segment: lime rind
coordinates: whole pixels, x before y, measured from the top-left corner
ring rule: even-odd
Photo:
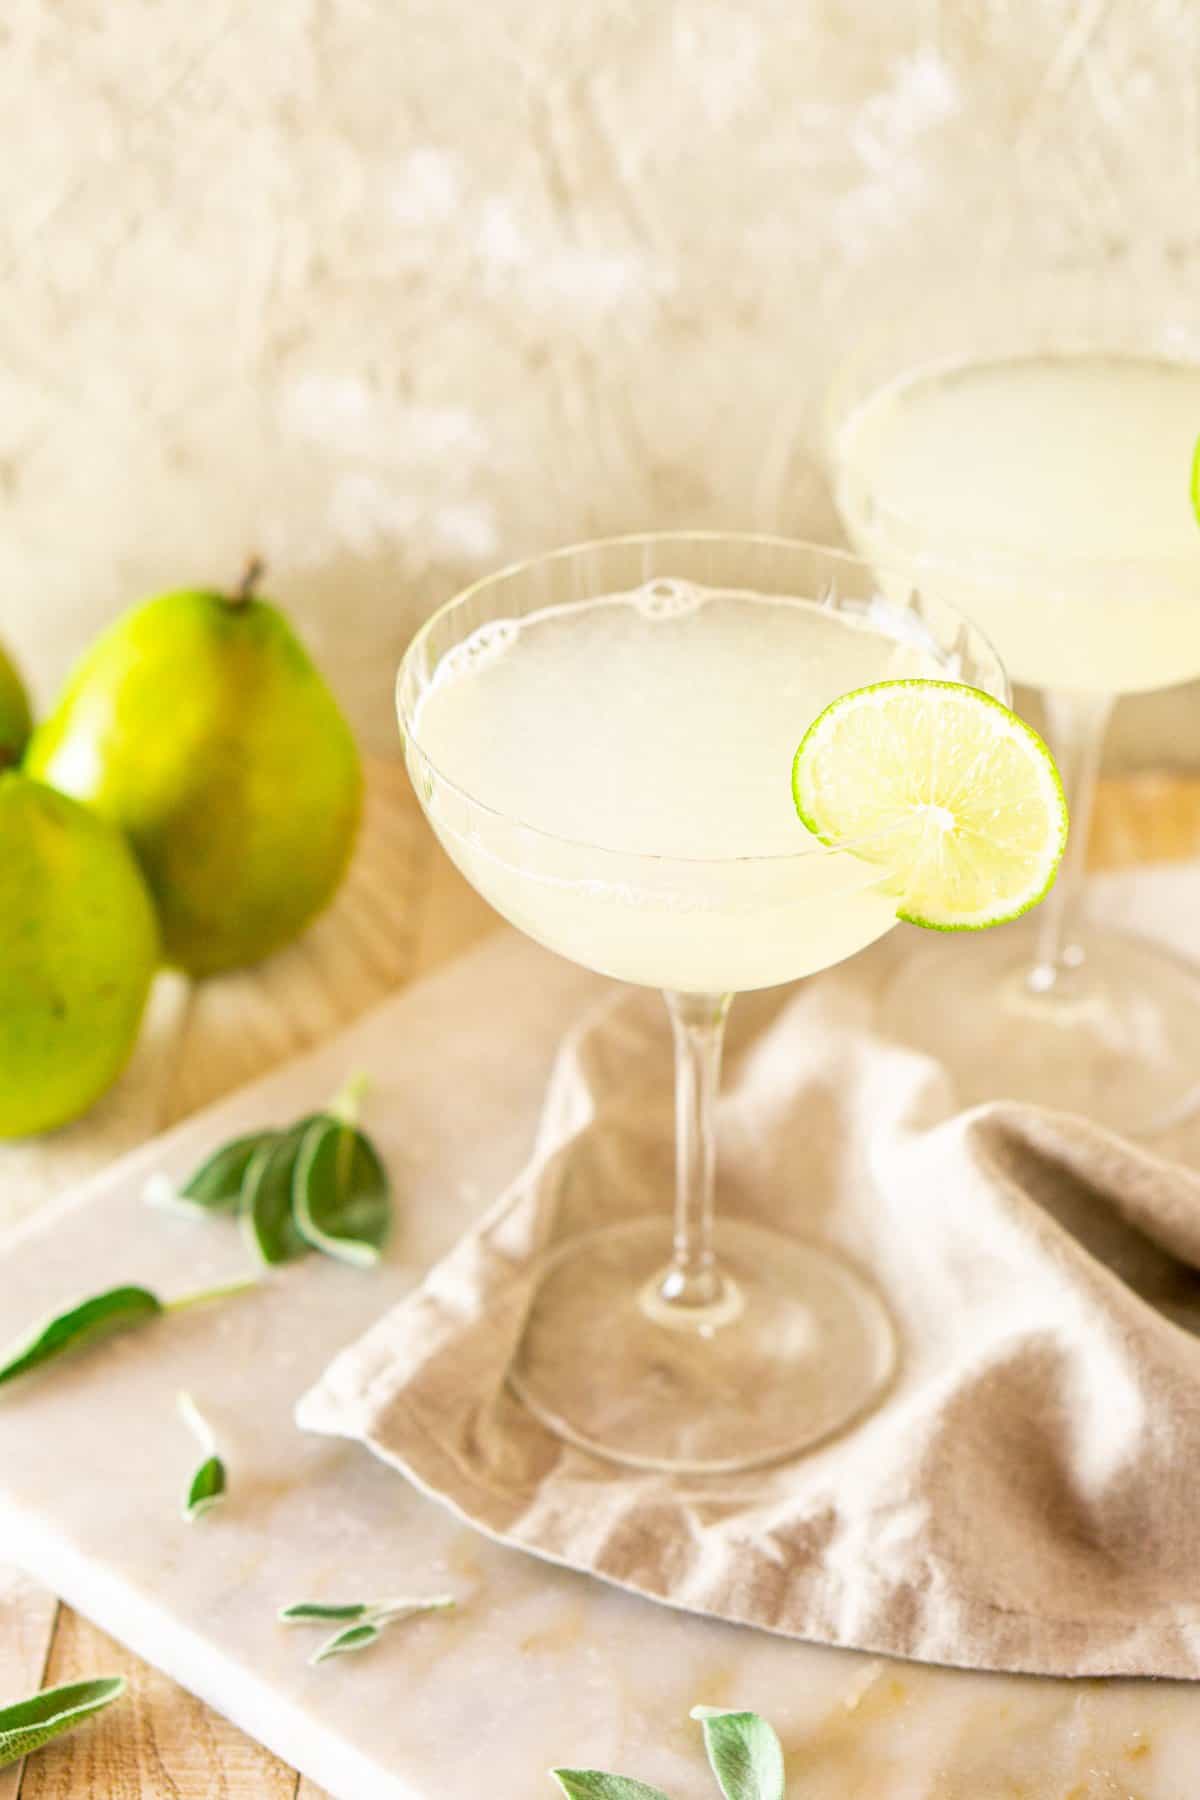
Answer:
[[[1191,496],[1192,504],[1198,524],[1200,524],[1200,438],[1198,438],[1194,451],[1191,474]]]
[[[1068,814],[1061,778],[1047,747],[1036,731],[993,696],[958,682],[914,678],[882,682],[841,695],[810,725],[795,754],[792,771],[792,793],[800,820],[823,844],[853,853],[864,861],[892,867],[902,896],[896,916],[921,928],[946,932],[982,930],[1017,919],[1041,902],[1053,885],[1067,840]],[[896,835],[912,828],[914,802],[897,803],[893,820],[866,834],[837,829],[817,808],[821,796],[812,782],[816,755],[848,712],[890,711],[896,695],[906,692],[914,701],[923,698],[946,715],[946,707],[967,708],[967,722],[978,707],[978,721],[989,720],[985,729],[975,728],[976,752],[1008,743],[1017,747],[1017,759],[1000,791],[1004,795],[1028,775],[1027,792],[1017,795],[1018,803],[1033,802],[1044,825],[1043,840],[1023,856],[1014,857],[1014,869],[1023,859],[1032,865],[1028,885],[1006,893],[999,906],[976,908],[966,915],[928,904],[923,892],[929,884],[920,880],[921,859],[914,854],[909,868],[896,866]],[[897,709],[898,727],[893,741],[874,747],[873,760],[854,784],[864,792],[873,790],[881,767],[894,769],[906,765],[906,753],[919,748],[919,733],[904,730],[904,708]],[[949,834],[962,853],[967,835],[979,837],[984,850],[1004,849],[977,827],[958,828]],[[906,720],[911,727],[937,719],[934,711],[909,709]],[[922,805],[945,806],[947,796],[927,789]],[[937,767],[927,771],[936,783]]]

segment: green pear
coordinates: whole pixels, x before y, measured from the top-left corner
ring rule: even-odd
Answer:
[[[32,728],[32,722],[28,698],[22,681],[15,667],[2,648],[0,648],[0,767],[17,762],[23,753]]]
[[[120,832],[69,798],[11,768],[0,774],[0,1056],[0,1137],[16,1137],[52,1129],[83,1113],[115,1080],[132,1050],[158,956],[158,932],[153,904],[136,859]]]
[[[252,593],[261,568],[253,564],[237,591],[184,590],[155,597],[119,617],[76,665],[52,714],[34,733],[25,764],[31,773],[84,802],[127,832],[157,902],[166,959],[197,977],[255,961],[291,940],[331,898],[347,865],[361,813],[362,772],[353,736],[329,689],[279,609]]]

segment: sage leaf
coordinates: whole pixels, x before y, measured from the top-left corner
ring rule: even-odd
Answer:
[[[68,1352],[120,1331],[136,1327],[162,1315],[167,1310],[155,1294],[140,1286],[127,1285],[114,1288],[88,1299],[57,1315],[36,1329],[30,1338],[13,1349],[0,1363],[0,1385],[22,1376]]]
[[[127,1685],[122,1677],[87,1680],[49,1689],[28,1700],[0,1709],[0,1769],[19,1761],[59,1736],[69,1733],[121,1696]]]
[[[189,1522],[194,1521],[219,1504],[225,1497],[227,1489],[227,1475],[223,1461],[214,1455],[204,1461],[194,1476],[185,1500],[184,1515]]]
[[[266,1130],[239,1137],[219,1148],[198,1167],[179,1190],[179,1199],[200,1210],[239,1211],[243,1204],[244,1181],[251,1163],[257,1153],[272,1143],[279,1134],[273,1130]]]
[[[550,1773],[570,1800],[669,1800],[660,1790],[630,1778],[588,1770],[552,1769]]]
[[[278,1617],[281,1623],[298,1624],[357,1621],[366,1617],[372,1610],[367,1603],[353,1603],[344,1605],[312,1603],[296,1603],[280,1610]]]
[[[370,1621],[380,1626],[429,1612],[455,1609],[457,1602],[452,1595],[438,1595],[429,1597],[397,1599],[373,1602],[343,1603],[295,1603],[280,1610],[278,1617],[284,1624],[299,1624],[333,1622]]]
[[[267,1265],[283,1264],[309,1254],[310,1244],[297,1228],[293,1215],[293,1175],[301,1143],[312,1120],[308,1117],[286,1131],[275,1134],[252,1154],[245,1174],[243,1188],[244,1201],[243,1222],[249,1242],[262,1262]]]
[[[0,1364],[0,1386],[63,1355],[124,1330],[132,1329],[175,1312],[231,1297],[259,1286],[257,1278],[241,1279],[165,1302],[147,1289],[137,1286],[120,1286],[77,1303],[36,1329],[31,1337],[17,1346]]]
[[[367,1137],[353,1125],[324,1114],[308,1125],[294,1168],[293,1208],[296,1227],[311,1245],[329,1255],[362,1268],[377,1264],[389,1232],[391,1215],[389,1182],[380,1158]]]
[[[725,1800],[785,1800],[785,1768],[782,1747],[774,1729],[755,1712],[696,1707],[690,1717],[701,1721],[709,1761]]]
[[[334,1656],[363,1650],[375,1643],[387,1626],[424,1613],[451,1609],[457,1604],[453,1596],[440,1595],[418,1599],[400,1599],[376,1602],[334,1603],[298,1602],[283,1608],[277,1615],[282,1623],[296,1625],[341,1622],[347,1627],[324,1642],[310,1659],[311,1664],[318,1664]]]
[[[362,1651],[376,1643],[382,1634],[379,1626],[368,1621],[348,1627],[325,1642],[309,1659],[311,1664],[315,1666],[335,1656]]]
[[[188,1393],[181,1393],[177,1399],[181,1416],[199,1442],[205,1457],[192,1479],[184,1503],[184,1517],[191,1523],[222,1501],[227,1493],[227,1476],[224,1464],[216,1453],[216,1443],[210,1426]]]

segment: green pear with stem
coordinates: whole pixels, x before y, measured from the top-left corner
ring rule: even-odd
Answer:
[[[198,977],[256,961],[293,939],[330,900],[346,868],[360,818],[363,776],[354,738],[328,687],[280,609],[255,593],[263,568],[256,560],[233,591],[195,589],[169,592],[135,607],[117,619],[76,665],[51,716],[35,732],[25,765],[40,778],[75,797],[124,830],[136,850],[158,906],[166,960]]]

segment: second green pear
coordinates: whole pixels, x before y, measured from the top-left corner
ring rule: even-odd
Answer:
[[[278,607],[253,596],[248,583],[234,593],[187,589],[154,598],[119,617],[77,663],[51,716],[35,731],[26,760],[28,772],[89,805],[129,834],[158,905],[166,960],[198,976],[255,961],[292,939],[331,898],[347,865],[361,810],[362,770],[353,736],[331,692]]]

